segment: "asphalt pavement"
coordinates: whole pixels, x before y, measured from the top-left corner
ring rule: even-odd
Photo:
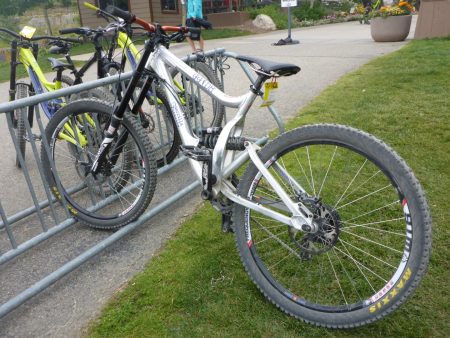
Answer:
[[[123,287],[132,276],[141,271],[176,230],[183,220],[195,211],[201,202],[198,190],[181,199],[174,205],[101,253],[4,317],[0,321],[0,337],[78,337],[82,335],[90,321],[94,320],[108,300]],[[293,63],[301,67],[301,72],[295,76],[281,78],[275,108],[284,120],[296,115],[298,111],[328,86],[332,84],[343,75],[354,70],[371,60],[399,49],[413,37],[416,23],[415,16],[409,37],[405,42],[387,43],[374,43],[370,35],[370,26],[352,22],[317,26],[292,30],[292,38],[301,42],[295,45],[275,46],[271,45],[287,35],[287,30],[234,38],[206,41],[206,49],[223,48],[229,51],[281,62]],[[81,225],[75,225],[42,244],[0,267],[0,305],[109,235],[108,232],[96,231]],[[26,187],[22,182],[21,173],[14,166],[15,154],[11,146],[4,116],[0,116],[0,199],[3,208],[10,214],[31,205],[30,200],[23,191]],[[189,166],[180,166],[159,178],[157,192],[151,206],[163,200],[193,181]],[[249,112],[245,131],[246,135],[261,136],[277,127],[266,108],[256,108]],[[225,72],[225,93],[232,95],[244,94],[249,85],[244,74],[238,65],[231,59],[227,62],[231,68]],[[180,57],[190,53],[187,43],[173,47],[173,52]],[[0,102],[6,101],[8,96],[8,82],[0,85]],[[4,250],[0,237],[0,252]],[[220,224],[214,225],[220,233]]]

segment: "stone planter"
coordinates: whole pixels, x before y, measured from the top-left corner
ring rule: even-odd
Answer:
[[[378,17],[371,19],[370,23],[371,33],[373,40],[377,42],[394,42],[401,41],[405,40],[409,33],[412,19],[412,15],[404,15],[401,16]]]

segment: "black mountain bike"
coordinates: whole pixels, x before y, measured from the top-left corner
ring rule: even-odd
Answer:
[[[127,22],[90,4],[84,3],[87,7],[96,10],[97,15],[102,16],[108,23],[107,27],[94,29],[85,27],[64,29],[59,32],[65,34],[73,33],[90,39],[95,47],[95,53],[88,61],[75,75],[74,84],[80,83],[85,72],[97,61],[97,77],[99,78],[116,74],[124,71],[127,63],[134,71],[141,56],[133,41],[133,31],[143,29],[139,27],[133,27]],[[178,154],[181,140],[174,121],[164,92],[158,87],[154,86],[147,92],[146,97],[137,111],[142,123],[143,127],[148,129],[150,138],[153,144],[158,167],[172,162]],[[176,84],[177,95],[191,117],[192,129],[204,127],[219,127],[222,123],[225,108],[218,102],[201,93],[197,87],[192,86],[188,79],[180,75],[175,68],[171,72]],[[196,62],[193,66],[211,83],[220,88],[221,84],[213,70],[205,62]],[[123,82],[112,87],[111,91],[116,99],[120,101],[127,85]],[[135,101],[142,88],[142,82],[138,82],[131,102]],[[114,55],[117,47],[121,47],[120,61],[114,61]],[[109,48],[104,50],[101,39],[109,41]],[[179,41],[185,38],[180,36]]]

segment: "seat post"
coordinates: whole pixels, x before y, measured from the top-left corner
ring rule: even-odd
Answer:
[[[257,78],[253,85],[250,86],[252,91],[256,94],[259,95],[264,82],[270,78],[271,77],[260,73],[259,73]]]

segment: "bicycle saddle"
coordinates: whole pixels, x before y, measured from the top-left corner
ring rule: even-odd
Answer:
[[[261,68],[256,71],[265,73],[270,75],[273,72],[280,76],[289,76],[298,73],[301,69],[297,66],[293,64],[285,63],[281,63],[260,59],[255,57],[242,55],[237,55],[236,59],[246,62],[258,65]]]
[[[54,58],[48,58],[49,62],[50,61],[52,69],[54,70],[60,68],[65,69],[63,68],[70,69],[71,67],[71,65],[64,63]]]

